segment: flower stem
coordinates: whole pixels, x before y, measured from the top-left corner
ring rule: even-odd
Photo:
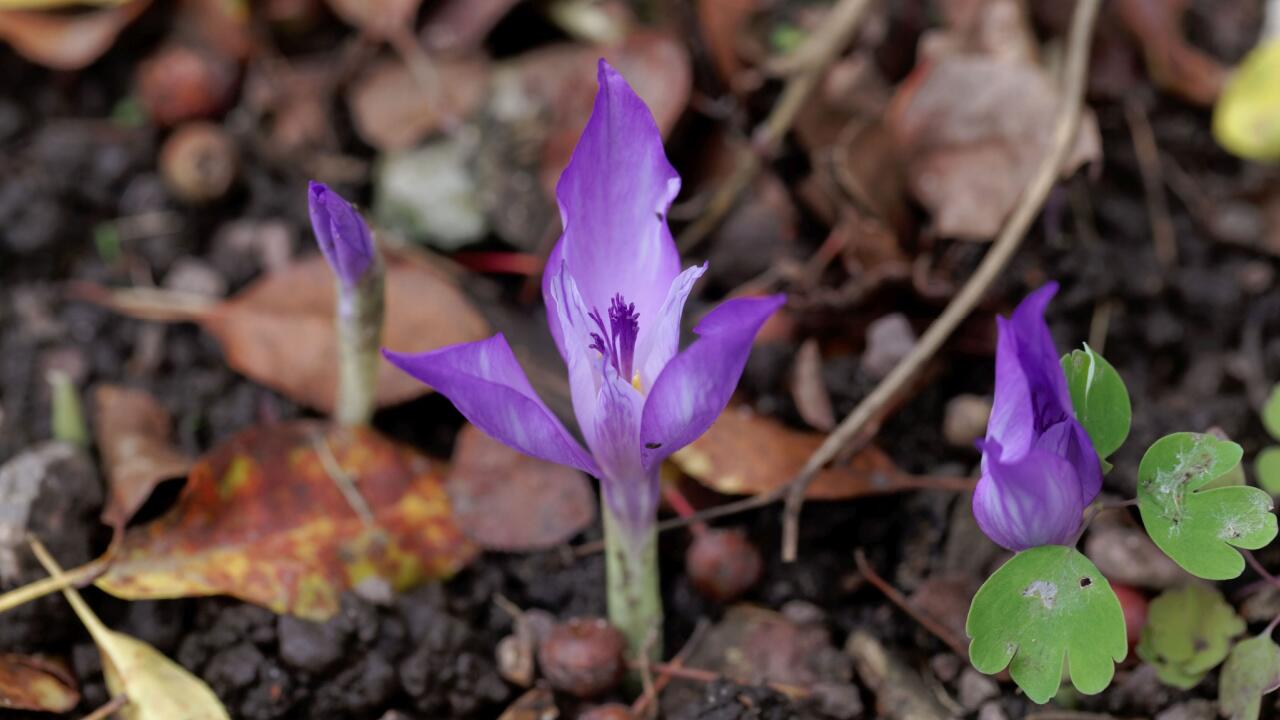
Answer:
[[[343,425],[362,425],[370,423],[376,404],[376,390],[384,310],[384,273],[380,262],[369,268],[354,286],[345,286],[339,281],[337,299],[336,326],[338,345],[339,385],[334,418]]]
[[[662,654],[662,604],[659,588],[659,577],[657,561],[657,536],[655,524],[650,523],[648,528],[638,533],[629,532],[614,516],[607,503],[602,501],[606,563],[608,616],[610,621],[626,636],[630,656],[634,657],[643,652],[656,661]]]

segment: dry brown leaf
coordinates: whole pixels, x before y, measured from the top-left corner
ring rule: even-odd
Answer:
[[[1187,43],[1182,30],[1182,19],[1189,5],[1189,0],[1118,0],[1111,6],[1129,33],[1141,47],[1149,75],[1156,85],[1190,102],[1206,106],[1214,104],[1224,85],[1229,72],[1219,61]]]
[[[398,33],[409,29],[423,0],[326,0],[331,10],[345,22],[361,30],[371,38],[386,39]]]
[[[891,104],[886,121],[905,161],[908,186],[918,200],[931,211],[936,231],[943,236],[987,241],[996,234],[1047,152],[1060,103],[1052,81],[1040,67],[971,55],[944,55],[921,65],[901,84]],[[1101,141],[1094,117],[1088,114],[1083,120],[1073,149],[1061,170],[1063,177],[1101,156]]]
[[[455,524],[438,465],[417,451],[385,438],[367,427],[350,428],[329,426],[313,421],[298,421],[245,429],[210,451],[196,463],[178,501],[169,512],[152,523],[128,529],[107,571],[95,581],[101,589],[126,599],[151,599],[229,594],[271,609],[320,622],[339,611],[341,592],[366,583],[398,591],[421,582],[449,577],[472,560],[477,550]]]
[[[102,520],[119,532],[150,495],[155,486],[164,480],[186,476],[192,460],[171,444],[171,417],[154,397],[142,390],[105,384],[97,386],[94,393],[95,442],[102,457],[109,490],[107,501],[102,513]]]
[[[712,63],[721,79],[731,89],[737,89],[738,77],[744,68],[738,52],[741,34],[745,31],[747,23],[758,8],[759,0],[699,0],[697,7],[698,26]]]
[[[556,720],[561,717],[552,692],[548,687],[539,686],[529,690],[522,695],[505,710],[498,720]]]
[[[334,277],[323,257],[318,254],[264,276],[234,297],[216,305],[206,298],[142,288],[113,291],[87,282],[75,285],[72,294],[135,318],[164,322],[196,321],[219,340],[230,367],[300,403],[330,414],[334,407],[337,383],[336,336],[334,326]],[[485,338],[489,332],[488,324],[449,276],[428,262],[407,254],[387,253],[386,304],[383,345],[415,353]],[[376,399],[379,407],[401,403],[432,391],[383,360],[379,368]]]
[[[127,3],[79,12],[46,12],[31,10],[0,10],[0,39],[8,43],[22,56],[36,63],[58,70],[78,70],[94,62],[111,47],[119,33],[128,25],[150,4],[150,0],[132,0]]]
[[[107,628],[74,588],[65,588],[63,593],[99,648],[107,687],[112,695],[125,695],[130,701],[117,713],[126,720],[229,720],[229,715],[208,685],[143,641]],[[53,577],[60,578],[64,573],[40,543],[34,542],[33,548],[40,562]]]
[[[727,494],[758,494],[768,492],[788,482],[823,441],[823,435],[792,430],[769,418],[756,414],[746,407],[727,408],[704,435],[673,455],[672,459],[681,470],[711,489]],[[927,483],[900,471],[883,451],[869,444],[848,463],[832,466],[822,471],[809,487],[807,497],[811,499],[832,500],[891,493],[920,488]]]
[[[74,676],[64,663],[48,658],[7,653],[0,653],[0,709],[41,711],[55,713],[65,713],[75,708],[80,698]]]
[[[595,496],[586,477],[577,470],[528,456],[504,445],[474,426],[468,425],[459,433],[447,482],[447,488],[455,519],[464,533],[483,548],[504,551],[536,550],[558,545],[587,527],[595,518]]]
[[[431,6],[429,18],[421,33],[421,38],[428,50],[459,55],[469,54],[479,49],[486,35],[520,0],[440,0]]]
[[[820,348],[816,339],[810,338],[802,343],[796,354],[790,378],[790,391],[797,410],[806,423],[816,429],[829,432],[835,425],[834,411],[822,375],[822,360]]]
[[[435,98],[429,97],[404,62],[395,58],[387,58],[372,65],[350,85],[347,96],[356,130],[367,143],[384,152],[410,148],[449,122],[465,118],[477,108],[487,94],[489,67],[485,61],[479,59],[440,62],[435,65],[440,79]]]

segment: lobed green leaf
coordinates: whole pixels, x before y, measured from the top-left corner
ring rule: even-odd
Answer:
[[[1100,458],[1105,460],[1121,446],[1129,433],[1132,413],[1129,395],[1121,377],[1107,361],[1085,344],[1083,350],[1075,350],[1061,358],[1061,362],[1067,381],[1076,418],[1086,430]]]

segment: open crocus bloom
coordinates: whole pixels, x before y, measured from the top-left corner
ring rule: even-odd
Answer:
[[[394,364],[448,397],[468,420],[502,442],[529,455],[575,467],[600,479],[608,508],[624,529],[637,536],[653,524],[659,495],[658,472],[663,459],[701,435],[724,408],[739,380],[757,330],[783,302],[782,296],[728,300],[703,318],[695,329],[698,339],[680,353],[681,319],[686,298],[707,266],[682,269],[665,217],[681,183],[668,161],[652,114],[620,75],[601,59],[594,109],[556,191],[565,231],[549,257],[542,284],[551,332],[568,369],[574,411],[586,443],[586,450],[538,398],[503,336],[414,355],[383,351]]]
[[[1065,375],[1043,315],[1058,286],[1051,282],[1025,298],[1009,319],[997,318],[998,334],[995,393],[986,439],[977,443],[982,453],[982,474],[974,492],[973,511],[980,527],[995,543],[1016,552],[1034,546],[1069,543],[1080,528],[1083,510],[1100,492],[1102,481],[1100,463],[1088,434],[1075,417]]]

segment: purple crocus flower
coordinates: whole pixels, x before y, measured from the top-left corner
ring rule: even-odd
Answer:
[[[705,432],[725,406],[738,383],[756,332],[785,299],[781,296],[728,300],[703,318],[695,329],[698,339],[679,352],[681,319],[686,299],[706,265],[680,269],[678,254],[665,218],[681,182],[666,158],[653,115],[621,76],[601,59],[594,109],[556,191],[564,230],[547,263],[542,289],[551,331],[567,367],[574,411],[586,443],[585,449],[538,398],[501,333],[486,340],[414,355],[383,351],[394,364],[448,397],[468,420],[502,442],[526,454],[574,467],[599,478],[610,513],[636,538],[654,522],[659,493],[658,469],[664,459]]]
[[[982,453],[982,473],[973,497],[973,510],[979,526],[990,539],[1014,552],[1041,545],[1070,543],[1080,528],[1083,510],[1100,492],[1102,481],[1100,463],[1087,432],[1075,417],[1065,375],[1043,315],[1046,307],[1058,289],[1056,283],[1049,283],[1026,297],[1009,319],[997,318],[998,336],[994,401],[986,438],[977,444]]]
[[[369,229],[360,215],[346,200],[322,183],[311,180],[308,187],[309,212],[314,234],[321,250],[332,269],[345,286],[352,287],[357,284],[374,261],[375,251]]]

